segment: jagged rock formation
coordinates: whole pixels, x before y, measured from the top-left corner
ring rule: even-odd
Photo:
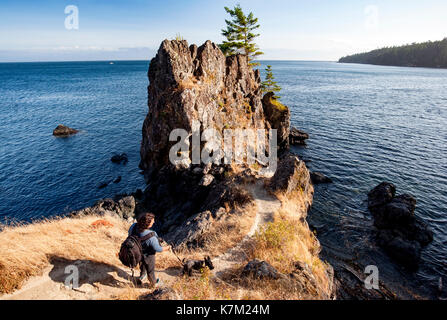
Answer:
[[[260,75],[259,71],[253,71],[244,57],[240,55],[225,57],[219,48],[213,43],[209,41],[199,47],[195,45],[188,46],[186,41],[164,40],[155,58],[151,61],[148,74],[150,82],[148,90],[148,100],[149,112],[143,124],[143,136],[141,148],[141,159],[140,166],[149,176],[155,169],[169,164],[169,151],[173,143],[169,141],[169,136],[172,130],[180,128],[190,132],[193,128],[193,121],[200,121],[201,130],[208,128],[214,128],[221,132],[225,129],[238,128],[264,128],[265,124],[261,100]]]
[[[416,269],[419,261],[422,248],[430,243],[433,239],[433,233],[422,220],[414,215],[416,204],[416,199],[410,195],[404,194],[396,197],[396,188],[392,183],[383,182],[370,191],[368,195],[368,206],[374,217],[374,225],[378,228],[377,239],[378,244],[393,258],[397,261],[404,264],[410,269]]]
[[[108,215],[117,216],[123,219],[131,221],[134,217],[137,204],[135,197],[131,195],[129,196],[126,195],[114,200],[115,199],[105,199],[97,201],[92,207],[88,207],[80,210],[71,212],[69,216],[73,217],[81,215],[100,215],[98,216]]]

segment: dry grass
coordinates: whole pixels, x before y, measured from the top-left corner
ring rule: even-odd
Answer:
[[[87,216],[76,218],[58,218],[50,220],[46,220],[36,223],[11,227],[5,226],[0,234],[0,293],[9,293],[21,287],[25,280],[32,276],[41,274],[42,270],[49,265],[49,258],[54,256],[67,259],[86,259],[96,262],[116,265],[120,264],[117,255],[121,243],[127,235],[129,224],[123,220],[112,217]]]
[[[191,277],[185,276],[180,277],[173,285],[172,288],[185,300],[225,300],[234,299],[232,287],[218,282],[212,277],[208,267],[201,270],[200,275]]]
[[[235,212],[228,212],[232,209],[227,208],[227,213],[219,220],[214,221],[211,227],[202,233],[198,241],[202,244],[200,248],[189,249],[184,247],[176,249],[176,253],[180,259],[202,259],[208,255],[212,258],[224,253],[229,249],[233,247],[243,239],[249,231],[254,222],[257,210],[255,203],[251,203],[241,208],[233,209]],[[175,267],[180,267],[179,261],[174,254],[169,251],[157,255],[157,268],[164,269]]]
[[[305,217],[308,203],[312,198],[308,195],[304,194],[303,190],[298,189],[288,195],[282,194],[276,194],[282,204],[281,208],[275,213],[274,221],[267,224],[257,232],[254,238],[247,246],[249,257],[247,261],[255,259],[267,261],[281,273],[287,275],[295,270],[295,262],[304,262],[311,268],[317,287],[310,285],[305,281],[290,281],[290,279],[270,280],[257,280],[241,277],[243,265],[234,268],[225,273],[224,279],[230,283],[244,290],[243,299],[255,299],[278,300],[290,299],[294,300],[309,299],[318,299],[322,298],[321,292],[328,292],[330,286],[326,272],[328,265],[319,259],[320,245],[318,240],[308,227]]]

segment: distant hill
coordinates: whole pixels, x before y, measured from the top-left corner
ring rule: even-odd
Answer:
[[[338,61],[342,63],[356,63],[393,66],[418,67],[443,68],[447,68],[447,38],[445,38],[441,41],[418,43],[395,47],[388,47],[371,51],[371,52],[357,54],[344,57]]]

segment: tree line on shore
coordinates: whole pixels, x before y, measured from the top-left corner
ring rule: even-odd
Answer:
[[[365,53],[356,54],[344,57],[338,61],[342,63],[356,63],[391,66],[420,67],[441,68],[447,68],[447,37],[440,41],[430,41],[422,43],[414,43],[409,45],[389,47],[375,50]]]

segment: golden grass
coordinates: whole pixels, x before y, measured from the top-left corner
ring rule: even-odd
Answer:
[[[119,218],[110,217],[86,216],[77,218],[57,218],[30,224],[11,227],[5,225],[0,233],[0,293],[9,293],[21,287],[25,280],[32,276],[41,274],[42,270],[49,265],[50,257],[58,257],[68,259],[86,259],[96,262],[117,265],[121,264],[117,256],[120,246],[126,235],[130,224]]]
[[[254,222],[256,214],[256,206],[253,202],[241,208],[235,208],[235,212],[226,214],[219,220],[214,221],[211,227],[201,234],[198,240],[202,245],[200,248],[191,249],[182,247],[175,250],[180,259],[202,259],[208,255],[212,258],[224,253],[229,249],[233,247],[243,239],[249,231]],[[181,267],[179,261],[171,251],[157,255],[157,268],[165,269],[173,267]],[[229,207],[227,211],[231,210]]]
[[[173,285],[172,288],[185,300],[225,300],[234,299],[232,289],[230,286],[217,282],[216,279],[211,277],[211,271],[207,268],[205,268],[200,271],[200,276],[195,276],[191,277],[185,276],[180,277]]]
[[[280,273],[287,275],[295,270],[295,262],[302,262],[307,264],[311,269],[316,281],[317,288],[307,285],[305,281],[296,282],[289,279],[271,280],[257,280],[240,277],[243,265],[234,268],[225,273],[224,280],[245,290],[244,299],[255,299],[278,300],[290,299],[294,300],[309,299],[319,299],[324,296],[320,294],[329,291],[330,286],[326,272],[328,265],[319,259],[320,246],[319,242],[315,236],[310,230],[305,219],[308,202],[312,200],[309,195],[304,194],[303,190],[298,189],[287,195],[283,194],[276,194],[281,203],[281,207],[275,214],[273,222],[268,223],[261,228],[247,246],[248,260],[259,259],[267,262],[277,269]]]

